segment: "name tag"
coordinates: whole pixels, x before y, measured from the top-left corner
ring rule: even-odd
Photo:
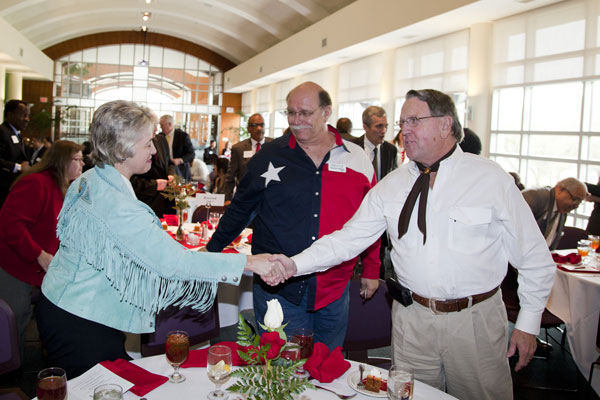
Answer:
[[[243,158],[251,158],[254,154],[252,150],[247,150],[249,151],[244,151],[243,154]]]
[[[344,164],[330,163],[328,164],[329,168],[329,171],[334,172],[346,173],[346,167]]]
[[[14,144],[18,144],[19,142],[19,140],[17,136],[16,135],[12,135],[11,137],[12,141]]]

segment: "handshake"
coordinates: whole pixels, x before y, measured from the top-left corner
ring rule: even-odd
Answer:
[[[275,255],[269,254],[262,254],[258,255],[247,256],[247,260],[245,269],[253,272],[261,276],[264,281],[271,286],[275,286],[285,281],[296,274],[297,268],[293,260],[282,254]]]

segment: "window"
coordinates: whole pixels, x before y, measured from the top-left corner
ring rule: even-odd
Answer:
[[[564,3],[497,21],[494,25],[493,37],[494,57],[493,92],[491,116],[490,158],[494,159],[508,171],[517,171],[526,187],[552,186],[558,181],[567,177],[575,177],[585,182],[597,183],[600,172],[600,127],[597,109],[599,105],[600,37],[597,33],[600,9],[596,0],[583,0]],[[585,202],[568,219],[567,224],[584,227],[593,205]]]
[[[146,46],[139,44],[120,44],[87,49],[70,54],[57,60],[55,66],[55,111],[59,111],[61,116],[61,136],[80,141],[87,140],[88,128],[94,110],[102,104],[115,99],[134,101],[150,108],[159,116],[165,114],[173,115],[177,125],[188,131],[192,139],[202,142],[207,141],[221,111],[222,73],[215,67],[191,55],[158,46]]]

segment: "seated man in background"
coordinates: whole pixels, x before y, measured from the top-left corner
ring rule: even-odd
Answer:
[[[588,195],[586,185],[575,178],[570,177],[560,181],[553,187],[547,187],[528,189],[522,192],[525,200],[531,209],[538,225],[545,238],[550,250],[555,250],[560,240],[562,231],[566,221],[567,214],[577,208],[586,197]]]

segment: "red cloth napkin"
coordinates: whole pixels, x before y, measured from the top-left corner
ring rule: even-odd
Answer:
[[[168,381],[168,378],[164,376],[152,373],[142,368],[123,359],[118,359],[114,361],[104,361],[100,363],[103,366],[124,379],[134,384],[130,391],[140,397],[145,395]]]
[[[248,235],[247,238],[247,243],[251,244],[252,242],[252,236],[253,234],[252,233]],[[600,247],[599,248],[600,250]]]
[[[311,357],[304,363],[304,369],[309,372],[312,377],[324,383],[329,383],[343,374],[349,369],[351,365],[348,361],[344,360],[341,350],[341,346],[336,347],[331,353],[327,346],[322,343],[315,343]]]
[[[178,226],[178,216],[176,215],[168,214],[164,214],[163,216],[163,220],[165,220],[169,226]]]
[[[207,367],[207,362],[208,348],[205,349],[193,350],[190,351],[187,359],[181,366],[181,368],[202,367]],[[235,366],[243,366],[248,365],[240,357],[237,351],[240,350],[244,352],[247,350],[244,346],[241,346],[235,342],[222,342],[217,344],[226,346],[232,349],[232,364]]]
[[[187,243],[186,242],[187,234],[184,234],[184,238],[183,241],[177,241],[176,238],[176,234],[173,233],[169,231],[166,232],[175,240],[180,244],[189,249],[193,249],[198,248],[198,247],[203,245],[201,240],[199,244],[200,245],[193,246]]]
[[[226,248],[221,252],[224,253],[238,253],[240,252],[233,248]]]
[[[206,220],[202,222],[201,225],[206,225],[208,229],[212,230],[213,229],[213,225],[208,221],[207,222]]]
[[[555,263],[564,263],[577,264],[581,262],[581,257],[579,254],[575,253],[569,253],[568,255],[564,256],[555,253],[551,253]]]

